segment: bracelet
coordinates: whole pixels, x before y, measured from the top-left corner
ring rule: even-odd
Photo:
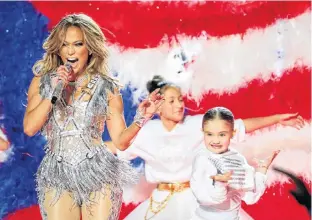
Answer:
[[[268,169],[268,166],[262,165],[258,165],[258,168],[263,168]]]
[[[56,88],[52,89],[51,90],[51,91],[49,95],[49,100],[51,100],[52,105],[55,105],[58,99],[58,97],[54,96],[54,94],[56,90]]]
[[[134,123],[140,127],[142,127],[150,118],[145,117],[139,109],[137,109],[136,114],[134,117]]]
[[[257,168],[263,168],[268,169],[268,166],[264,164],[266,162],[263,160],[259,160],[257,166]]]

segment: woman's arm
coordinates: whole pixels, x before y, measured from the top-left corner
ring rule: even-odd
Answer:
[[[122,98],[117,88],[116,88],[113,94],[107,94],[110,96],[108,106],[109,110],[109,114],[107,117],[107,127],[112,141],[115,147],[119,150],[123,151],[127,149],[130,145],[133,139],[137,134],[145,122],[147,120],[151,118],[158,109],[163,102],[163,98],[158,93],[159,89],[156,90],[149,95],[149,99],[143,101],[139,104],[137,113],[135,117],[134,121],[127,129],[123,113],[124,110]]]
[[[70,73],[64,65],[60,65],[55,74],[49,75],[43,75],[42,77],[50,77],[49,82],[45,82],[45,86],[49,88],[47,92],[48,94],[40,94],[39,88],[41,81],[41,77],[35,76],[32,81],[28,93],[28,102],[26,110],[24,117],[24,121],[23,123],[24,127],[24,131],[28,136],[32,136],[36,134],[43,126],[48,118],[48,115],[52,108],[51,100],[49,96],[52,94],[59,81],[62,81],[64,88],[67,86]],[[42,95],[45,97],[40,96]],[[45,73],[48,74],[50,73]]]
[[[245,125],[246,133],[249,133],[254,131],[260,129],[277,124],[278,123],[279,123],[286,126],[290,126],[294,127],[298,129],[302,128],[304,124],[303,118],[297,113],[293,114],[280,114],[264,117],[251,118],[247,119],[243,119],[243,121]]]
[[[123,105],[122,98],[120,95],[116,96],[110,99],[109,104],[109,114],[107,118],[107,127],[112,141],[112,145],[110,146],[114,146],[118,149],[124,151],[125,150],[129,147],[132,140],[137,134],[140,129],[140,128],[137,124],[133,123],[127,128],[126,125],[123,113]]]
[[[51,111],[52,107],[51,101],[47,99],[42,99],[39,93],[39,89],[40,81],[41,77],[34,77],[30,85],[28,92],[28,102],[26,110],[24,117],[23,125],[24,127],[24,131],[28,136],[32,136],[36,134],[42,127],[46,121],[48,117],[49,112]]]

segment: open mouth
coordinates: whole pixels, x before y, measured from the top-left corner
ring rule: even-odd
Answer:
[[[78,61],[78,58],[67,58],[67,61],[71,63],[74,63]]]

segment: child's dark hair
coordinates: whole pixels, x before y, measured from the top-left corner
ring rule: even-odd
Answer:
[[[160,89],[160,93],[163,94],[167,88],[173,87],[178,88],[180,88],[179,87],[171,83],[164,80],[164,78],[158,75],[155,75],[152,80],[148,81],[146,85],[146,87],[149,93],[151,93],[155,90],[159,88]]]
[[[233,129],[234,129],[234,116],[232,112],[228,109],[224,107],[215,107],[208,110],[203,117],[202,126],[202,128],[204,128],[204,124],[208,121],[216,119],[219,119],[224,120],[231,124]]]

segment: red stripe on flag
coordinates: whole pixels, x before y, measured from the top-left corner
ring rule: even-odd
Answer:
[[[49,28],[53,27],[64,15],[72,13],[84,13],[89,15],[99,23],[109,41],[113,43],[118,43],[126,47],[134,47],[138,48],[153,47],[157,46],[165,35],[172,36],[180,33],[192,36],[198,36],[205,31],[212,36],[221,36],[233,34],[244,34],[248,28],[263,28],[274,23],[278,18],[292,18],[310,9],[310,2],[306,1],[296,2],[286,1],[258,2],[240,3],[212,1],[190,5],[182,2],[91,2],[79,2],[75,1],[63,2],[47,2],[33,1],[32,3],[37,10],[48,17],[50,20]],[[114,36],[105,30],[107,29],[114,34]]]
[[[278,184],[273,187],[268,188],[265,193],[257,203],[253,205],[247,205],[243,203],[242,207],[248,214],[256,220],[310,220],[309,214],[305,207],[299,205],[295,199],[290,195],[289,190],[293,190],[295,187],[295,185],[291,183],[287,183],[282,185]],[[311,189],[311,184],[309,184],[307,188]]]
[[[245,118],[265,116],[280,113],[298,112],[307,120],[311,120],[311,69],[307,67],[305,68],[297,68],[284,72],[282,77],[279,79],[275,79],[271,78],[267,83],[260,79],[251,80],[246,87],[240,88],[234,93],[216,94],[211,92],[204,95],[203,98],[198,107],[195,101],[190,100],[186,100],[186,106],[191,109],[198,109],[198,112],[189,112],[191,115],[203,113],[210,108],[218,106],[223,106],[232,110],[236,118]]]

